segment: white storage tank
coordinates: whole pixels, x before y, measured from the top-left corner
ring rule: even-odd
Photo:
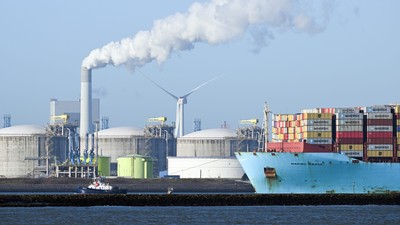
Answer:
[[[45,162],[44,160],[40,161],[37,158],[46,156],[46,134],[43,126],[31,125],[18,125],[0,129],[0,177],[30,177],[34,175],[34,168],[46,165],[38,165]]]
[[[190,133],[182,137],[177,139],[177,157],[234,157],[234,152],[238,151],[238,139],[236,131],[230,129],[224,128],[216,128],[214,129],[208,129]]]

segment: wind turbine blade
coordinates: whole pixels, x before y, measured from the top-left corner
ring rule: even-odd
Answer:
[[[216,76],[218,77],[215,77],[209,80],[198,86],[192,90],[188,93],[181,97],[181,98],[185,98],[189,96],[190,94],[204,86],[210,83],[220,77],[221,76]]]
[[[137,69],[137,71],[139,71],[142,75],[143,76],[155,85],[161,89],[172,97],[176,100],[180,99],[179,98],[168,91],[162,87],[154,81],[149,77],[144,74],[144,73]]]

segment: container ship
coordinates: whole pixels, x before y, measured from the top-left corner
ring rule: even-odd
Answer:
[[[266,141],[263,149],[250,152],[239,152],[235,153],[238,160],[257,193],[301,193],[305,194],[338,193],[352,193],[359,194],[400,192],[400,165],[399,161],[400,153],[400,105],[383,105],[381,106],[338,108],[323,108],[307,109],[295,114],[272,114],[272,141]],[[266,106],[264,120],[265,140],[268,140],[268,110]]]

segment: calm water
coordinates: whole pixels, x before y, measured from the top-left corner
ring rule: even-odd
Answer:
[[[368,205],[366,206],[253,206],[239,207],[233,206],[225,207],[137,207],[115,206],[73,207],[43,207],[21,208],[8,207],[0,208],[0,224],[49,224],[53,225],[76,224],[186,224],[192,225],[199,224],[285,224],[363,224],[400,224],[400,206],[394,206]]]

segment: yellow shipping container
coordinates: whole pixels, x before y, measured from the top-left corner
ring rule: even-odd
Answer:
[[[304,132],[303,134],[303,138],[332,138],[332,132]]]
[[[397,137],[400,138],[400,132],[397,132]]]
[[[295,115],[291,114],[289,115],[288,116],[288,121],[294,121],[295,119]]]
[[[340,150],[345,151],[362,151],[363,149],[363,144],[340,144],[339,147],[340,145]]]
[[[396,105],[394,108],[395,112],[396,113],[400,113],[400,105]]]
[[[377,150],[371,150],[367,151],[367,156],[370,157],[393,157],[393,151],[389,150],[381,150],[383,151]]]
[[[397,119],[396,121],[396,125],[399,126],[400,126],[400,119]]]
[[[304,120],[315,119],[332,119],[333,114],[331,113],[303,113],[302,115],[302,119]]]
[[[289,134],[291,133],[288,134],[288,139],[291,140],[295,139],[295,137],[294,133]]]
[[[290,134],[294,134],[295,132],[295,128],[293,127],[289,127],[288,130],[289,135]]]

